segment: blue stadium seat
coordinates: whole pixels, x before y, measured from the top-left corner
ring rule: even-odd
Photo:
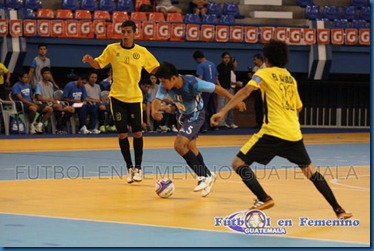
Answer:
[[[361,8],[365,6],[369,6],[368,5],[366,0],[351,0],[351,6],[354,6],[358,8]]]
[[[6,0],[5,5],[6,8],[19,10],[23,8],[23,1],[21,0]]]
[[[357,29],[364,28],[368,28],[368,25],[366,21],[364,20],[353,20],[351,24],[351,27],[354,28],[359,28]]]
[[[305,13],[307,19],[314,20],[321,20],[322,18],[322,16],[321,7],[317,5],[312,5],[314,6],[306,6]]]
[[[103,10],[107,11],[112,12],[116,10],[116,5],[114,1],[115,0],[100,0],[99,6],[99,10]]]
[[[348,22],[348,20],[346,19],[335,19],[333,23],[333,26],[336,28],[347,28],[349,27]]]
[[[360,18],[369,22],[371,21],[371,10],[370,6],[365,6],[361,8],[360,17]]]
[[[356,19],[358,19],[358,9],[354,6],[344,6],[342,10],[342,12],[341,17],[345,19],[348,19],[350,21]]]
[[[79,10],[79,5],[78,0],[63,0],[62,4],[62,8],[65,9],[69,9],[73,11],[77,10],[78,8]]]
[[[232,15],[236,18],[244,18],[244,16],[240,14],[239,7],[240,6],[236,3],[233,3],[225,2],[223,6],[223,14],[226,15]]]
[[[217,15],[213,14],[207,14],[203,16],[202,19],[202,23],[207,24],[218,24],[219,22]]]
[[[34,19],[36,18],[35,11],[33,9],[23,8],[19,11],[21,12],[22,19]]]
[[[24,7],[29,9],[36,10],[42,8],[43,8],[41,0],[25,0],[24,5]]]
[[[324,8],[324,12],[322,13],[324,13],[323,17],[330,20],[339,19],[340,19],[340,10],[338,6],[325,6]]]
[[[233,15],[222,15],[220,18],[220,23],[222,24],[226,24],[231,25],[236,23],[235,18]]]
[[[190,13],[186,13],[185,16],[185,20],[184,18],[185,23],[196,23],[200,24],[201,23],[200,16],[197,14]]]
[[[124,11],[128,13],[130,13],[134,12],[134,4],[132,0],[119,0],[118,2],[117,11]]]
[[[214,14],[218,17],[220,17],[222,14],[222,10],[221,3],[215,2],[208,2],[207,9],[207,14]]]
[[[0,0],[0,7],[2,10],[5,6],[4,1],[6,0]]]
[[[88,10],[92,12],[96,10],[97,10],[97,4],[96,0],[82,0],[81,3],[81,9],[86,10]]]
[[[297,5],[301,7],[305,7],[309,5],[310,6],[314,5],[314,1],[312,0],[297,0],[296,3]]]

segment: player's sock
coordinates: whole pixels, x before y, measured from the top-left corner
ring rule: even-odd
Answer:
[[[190,150],[186,153],[186,154],[182,156],[185,160],[189,166],[197,175],[198,176],[202,176],[206,177],[206,173],[204,170],[204,168],[202,168],[198,159],[196,155]]]
[[[204,175],[205,177],[210,176],[211,176],[211,172],[210,171],[205,164],[204,161],[203,157],[200,152],[199,152],[197,156],[196,156],[200,164],[201,168],[205,171],[206,175]]]
[[[135,159],[135,168],[140,169],[141,169],[142,158],[143,152],[143,137],[137,138],[134,137],[133,140],[134,149]]]
[[[119,139],[119,143],[121,151],[122,154],[126,163],[128,169],[133,167],[131,157],[130,151],[130,147],[129,142],[127,137],[123,139]]]
[[[334,195],[331,189],[325,179],[319,172],[315,172],[310,178],[310,179],[314,184],[317,189],[324,197],[332,207],[335,211],[336,210],[342,207],[338,204]]]
[[[255,175],[255,174],[248,165],[243,165],[236,169],[236,173],[242,178],[242,180],[247,187],[255,194],[260,201],[265,201],[268,196],[258,181]]]

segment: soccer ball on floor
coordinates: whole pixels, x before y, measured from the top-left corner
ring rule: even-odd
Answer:
[[[163,178],[165,179],[158,180],[155,185],[155,191],[158,196],[162,198],[167,198],[171,196],[175,190],[175,186],[172,180],[171,180],[167,178]]]

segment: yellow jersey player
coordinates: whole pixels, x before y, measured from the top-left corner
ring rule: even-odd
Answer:
[[[285,67],[288,62],[288,47],[283,41],[272,40],[264,45],[263,52],[265,58],[266,68],[257,71],[247,85],[240,90],[228,104],[224,106],[222,110],[211,117],[211,121],[212,125],[218,125],[226,113],[251,94],[252,91],[260,89],[265,108],[264,121],[259,132],[253,135],[241,149],[234,159],[232,165],[233,168],[245,184],[257,197],[257,199],[251,209],[263,210],[272,207],[274,203],[273,199],[266,193],[258,181],[250,166],[254,162],[266,165],[276,156],[285,158],[300,167],[305,176],[311,181],[332,207],[337,217],[346,219],[352,217],[352,214],[345,211],[338,203],[331,189],[323,176],[314,167],[305,148],[298,118],[298,113],[302,108],[302,103],[300,99],[297,87],[297,83],[293,76],[289,73]]]
[[[112,68],[112,79],[113,81],[109,95],[111,111],[118,133],[120,149],[126,163],[128,170],[127,182],[129,183],[142,181],[143,175],[141,167],[143,151],[142,124],[142,103],[143,99],[142,92],[138,84],[140,80],[142,68],[151,73],[155,73],[159,67],[159,63],[155,57],[146,48],[134,43],[134,38],[136,30],[136,25],[133,21],[129,20],[122,23],[121,28],[121,32],[122,38],[120,43],[109,44],[103,51],[101,55],[95,58],[87,54],[82,59],[82,63],[89,63],[94,69],[100,69],[110,64]],[[132,162],[128,137],[128,126],[132,127],[133,144],[135,156],[135,166]]]

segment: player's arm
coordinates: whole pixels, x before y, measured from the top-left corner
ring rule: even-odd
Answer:
[[[87,54],[83,56],[82,61],[83,63],[87,63],[92,67],[95,69],[101,69],[100,65],[99,64],[91,55]]]
[[[11,74],[9,70],[8,70],[6,74],[5,84],[9,87],[10,85],[10,80]]]

